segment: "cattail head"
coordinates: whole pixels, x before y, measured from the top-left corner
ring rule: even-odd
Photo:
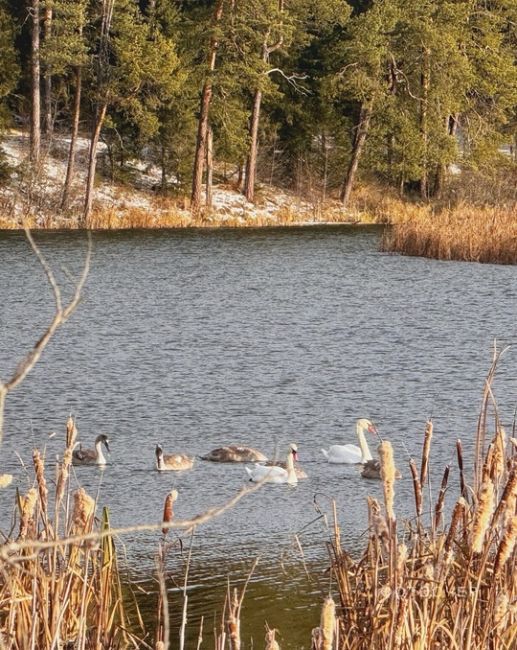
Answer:
[[[494,614],[494,622],[497,627],[509,613],[509,598],[507,594],[503,591],[501,591],[496,598]]]
[[[431,419],[429,419],[426,424],[425,432],[424,437],[424,443],[423,447],[422,456],[420,478],[420,484],[423,486],[427,477],[429,460],[431,442],[433,434],[433,424]]]
[[[67,448],[73,448],[78,435],[78,432],[72,415],[70,415],[67,421],[66,428],[66,444]]]
[[[48,491],[45,476],[44,463],[39,450],[35,449],[33,452],[33,461],[35,469],[36,481],[37,482],[42,512],[46,515],[48,502]]]
[[[164,506],[163,517],[163,523],[168,524],[172,521],[174,517],[173,506],[174,502],[178,499],[178,494],[177,490],[173,489],[167,496],[165,500]],[[162,528],[162,532],[165,536],[169,529],[166,525]]]
[[[89,532],[90,529],[93,522],[93,516],[95,508],[95,500],[87,494],[84,488],[80,488],[74,492],[74,502],[72,516],[73,530],[75,535],[78,535]]]
[[[335,613],[335,603],[331,597],[327,597],[324,602],[322,609],[320,626],[322,643],[321,644],[321,650],[332,650],[334,638],[335,622],[336,622]]]
[[[71,464],[73,451],[72,447],[67,447],[64,453],[62,462],[58,472],[56,490],[56,504],[59,505],[63,498],[66,484],[68,479],[69,473],[69,468]]]
[[[446,554],[450,551],[452,545],[456,535],[456,532],[460,523],[460,521],[464,516],[468,505],[466,501],[463,497],[460,497],[456,503],[454,507],[449,528],[444,547]]]
[[[502,426],[498,426],[496,435],[493,442],[493,448],[492,467],[491,476],[494,481],[497,482],[501,479],[505,470],[505,456],[506,436],[504,428]]]
[[[13,480],[13,476],[10,474],[0,474],[0,488],[4,488],[9,486]]]
[[[379,503],[374,497],[367,497],[369,513],[370,526],[371,536],[379,539],[382,543],[386,543],[389,536],[389,533],[385,518],[383,517]]]
[[[27,492],[26,496],[21,498],[20,524],[19,537],[23,540],[27,535],[30,527],[33,522],[33,518],[38,496],[38,491],[33,487]]]
[[[481,553],[486,532],[487,532],[494,509],[494,486],[491,480],[487,479],[482,483],[479,494],[478,502],[473,524],[472,541],[472,548],[475,553]]]
[[[514,515],[508,525],[504,533],[497,552],[494,570],[495,574],[499,573],[511,555],[516,544],[517,540],[517,515]]]
[[[398,544],[397,555],[397,570],[400,574],[403,571],[408,557],[408,548],[405,543]]]
[[[396,475],[396,470],[394,462],[392,444],[388,441],[382,441],[378,448],[381,467],[381,476],[383,483],[385,504],[386,512],[388,520],[393,521],[395,520],[395,515],[393,506],[394,502],[394,487]]]

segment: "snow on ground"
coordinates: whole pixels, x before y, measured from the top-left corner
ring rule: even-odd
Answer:
[[[16,222],[23,216],[32,215],[40,224],[47,224],[54,219],[60,202],[66,170],[70,139],[66,137],[55,136],[50,145],[43,144],[40,171],[36,177],[31,176],[28,164],[29,142],[28,136],[19,131],[11,131],[3,136],[0,143],[4,160],[10,168],[10,182],[0,186],[0,218]],[[210,225],[224,224],[271,225],[278,223],[303,223],[353,220],[352,216],[345,214],[340,204],[326,205],[324,216],[319,204],[301,200],[291,193],[267,186],[257,188],[257,200],[255,204],[248,202],[245,197],[228,184],[213,187],[213,205],[210,211],[205,210],[204,222]],[[94,207],[98,212],[107,211],[122,219],[130,213],[140,212],[149,214],[149,225],[157,225],[168,215],[173,214],[181,220],[183,225],[193,220],[190,213],[184,206],[186,200],[168,199],[158,196],[153,190],[161,184],[161,171],[156,165],[140,160],[133,160],[127,165],[133,175],[135,187],[113,183],[103,179],[95,185]],[[82,137],[77,139],[76,160],[76,170],[70,202],[71,216],[80,216],[84,195],[88,156],[89,140]],[[105,143],[99,143],[99,158],[106,155],[107,149]],[[175,178],[168,178],[168,183],[175,183]]]

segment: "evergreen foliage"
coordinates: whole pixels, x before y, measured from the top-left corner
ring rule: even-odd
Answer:
[[[227,170],[246,170],[247,182],[240,187],[252,198],[255,183],[279,182],[323,199],[340,194],[345,201],[357,174],[376,176],[404,193],[417,188],[424,199],[440,193],[452,163],[483,171],[501,161],[500,145],[517,143],[517,5],[514,0],[487,2],[479,0],[370,0],[366,1],[324,0],[216,0],[173,2],[166,0],[40,0],[40,61],[57,135],[69,135],[75,122],[94,143],[95,130],[108,146],[110,176],[130,181],[125,164],[136,157],[161,168],[160,190],[188,193],[196,150],[206,146],[205,135],[199,140],[200,97],[206,91],[203,122],[213,137],[214,158]],[[27,125],[33,99],[31,92],[31,1],[0,0],[0,129],[17,121]]]

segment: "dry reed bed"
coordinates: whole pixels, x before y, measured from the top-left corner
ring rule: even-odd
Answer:
[[[515,576],[517,556],[517,456],[516,441],[508,438],[496,415],[493,436],[484,454],[490,387],[488,383],[477,434],[475,471],[472,485],[467,484],[464,471],[461,442],[457,441],[457,451],[460,491],[448,522],[444,523],[444,503],[451,468],[446,467],[435,503],[426,500],[432,431],[431,421],[426,427],[420,468],[412,461],[410,466],[415,496],[415,519],[403,526],[398,525],[394,509],[395,472],[390,442],[382,443],[380,453],[384,493],[384,509],[375,498],[368,498],[369,518],[369,539],[360,560],[355,560],[341,546],[339,530],[336,525],[331,551],[332,565],[340,600],[335,628],[340,641],[334,646],[340,650],[431,650],[445,648],[456,650],[510,650],[517,647],[517,581]],[[424,527],[424,519],[431,523]],[[326,646],[312,646],[318,650]]]
[[[434,214],[429,210],[423,210],[417,218],[411,218],[395,224],[392,228],[386,231],[381,248],[386,251],[445,260],[454,260],[506,264],[517,264],[517,205],[507,208],[485,207],[471,207],[463,205],[453,209],[445,209]]]

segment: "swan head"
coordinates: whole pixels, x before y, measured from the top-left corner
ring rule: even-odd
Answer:
[[[298,459],[297,449],[298,449],[296,444],[295,443],[291,443],[289,448],[292,455],[294,461],[297,461]]]
[[[160,459],[163,455],[163,450],[160,444],[157,444],[155,448],[155,454],[157,459]]]
[[[96,439],[96,445],[98,444],[102,444],[106,449],[109,454],[110,452],[109,441],[108,436],[104,434],[100,434]]]
[[[357,420],[357,427],[372,434],[377,434],[377,429],[373,423],[369,420],[365,418],[364,418]]]

